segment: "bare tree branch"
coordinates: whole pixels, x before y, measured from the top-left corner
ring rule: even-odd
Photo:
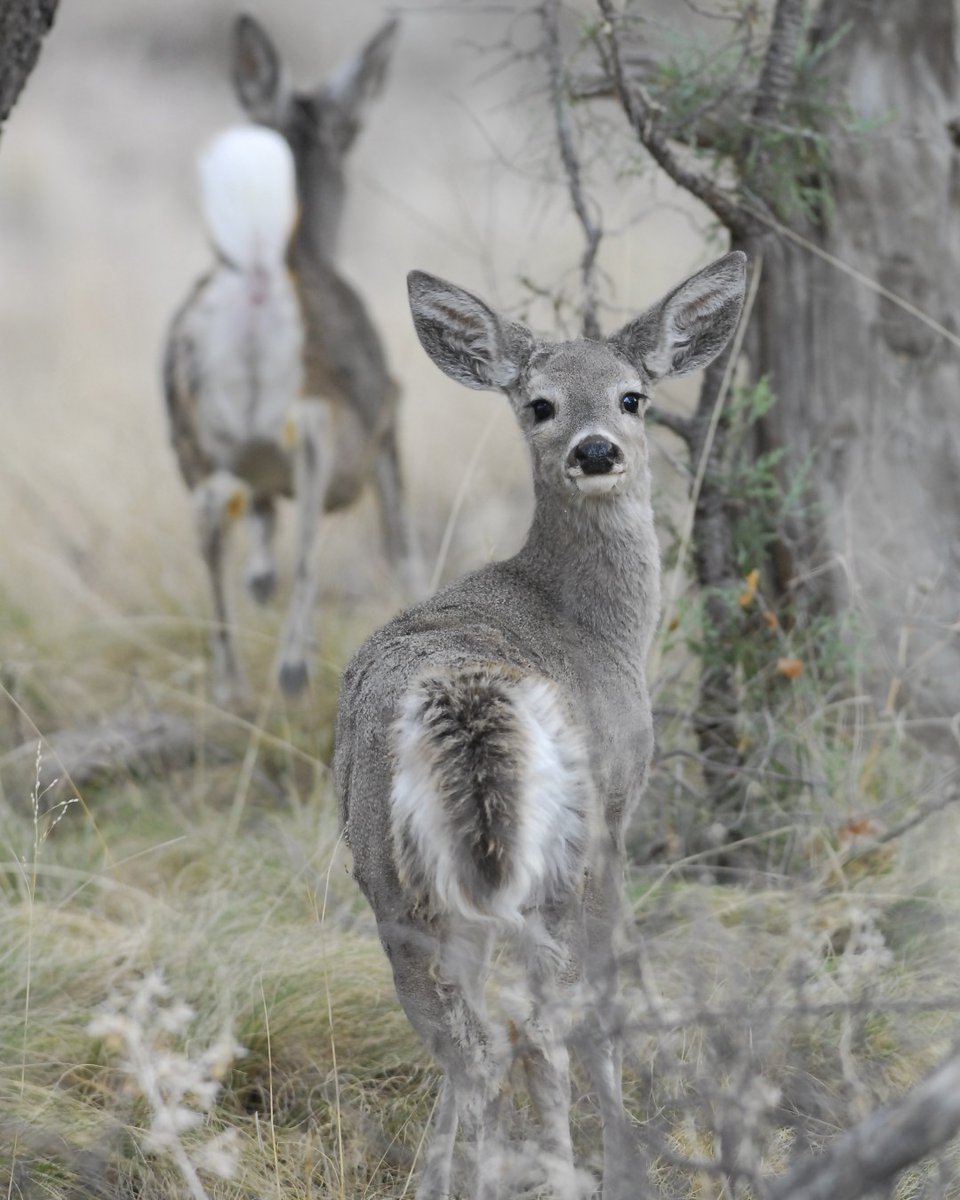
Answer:
[[[580,166],[575,147],[565,95],[564,71],[559,32],[559,0],[545,0],[540,12],[546,38],[546,55],[549,72],[549,87],[558,143],[572,204],[583,231],[586,245],[580,263],[583,298],[582,326],[584,335],[589,338],[600,339],[601,332],[597,316],[597,294],[596,259],[603,231],[590,213],[583,190]]]
[[[660,131],[667,140],[700,150],[709,150],[735,157],[742,152],[745,130],[751,120],[752,100],[756,92],[756,81],[751,79],[753,42],[748,30],[739,40],[738,63],[729,71],[726,85],[709,90],[703,101],[695,110],[677,117],[667,112],[662,113]],[[571,101],[578,102],[601,98],[617,100],[616,86],[607,62],[602,54],[599,61],[580,70],[569,82],[568,88]],[[661,74],[661,62],[644,48],[636,46],[621,36],[618,41],[621,68],[629,86],[635,81],[644,89]],[[718,57],[730,47],[725,43],[710,56]],[[665,95],[665,108],[669,110],[670,92]]]
[[[757,152],[760,137],[765,130],[775,127],[795,81],[797,52],[803,35],[806,0],[777,0],[760,76],[756,87],[748,132],[740,165],[741,179],[751,193],[759,197],[769,194],[773,187],[765,186],[765,177],[770,169],[764,155]]]
[[[889,1182],[902,1170],[941,1148],[960,1131],[960,1050],[956,1050],[921,1083],[900,1100],[874,1113],[852,1129],[834,1140],[822,1156],[806,1159],[770,1184],[768,1200],[855,1200],[871,1190]]]
[[[735,238],[746,238],[753,224],[752,219],[733,196],[717,185],[710,177],[683,164],[658,126],[655,107],[638,80],[628,78],[624,70],[617,33],[617,17],[611,0],[597,0],[604,19],[604,26],[601,32],[605,39],[607,55],[618,99],[639,140],[658,164],[678,186],[689,192],[707,206]]]
[[[694,432],[693,425],[690,419],[686,418],[655,405],[651,405],[646,414],[649,421],[662,426],[675,434],[690,446]]]
[[[755,95],[752,115],[755,122],[762,123],[772,120],[780,113],[794,81],[797,51],[803,32],[806,0],[777,0],[765,57]]]

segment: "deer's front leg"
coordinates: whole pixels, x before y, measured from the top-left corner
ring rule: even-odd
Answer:
[[[292,594],[279,650],[279,679],[282,691],[294,696],[305,687],[308,678],[307,651],[310,641],[313,611],[319,581],[320,523],[330,479],[332,446],[330,408],[324,401],[313,398],[300,401],[295,411],[296,439],[294,454],[294,489],[297,514],[296,555]]]
[[[374,464],[374,480],[379,508],[385,556],[393,569],[397,573],[403,588],[409,597],[416,600],[425,597],[428,589],[420,556],[413,544],[399,459],[395,428],[392,424],[383,434],[377,448]]]

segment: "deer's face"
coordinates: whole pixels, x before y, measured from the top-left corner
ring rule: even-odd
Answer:
[[[559,343],[540,342],[527,328],[495,312],[473,294],[426,273],[414,271],[408,277],[411,308],[418,337],[427,354],[444,373],[470,388],[500,390],[510,398],[530,446],[537,488],[563,495],[601,499],[647,487],[647,457],[643,418],[655,380],[687,373],[710,362],[726,345],[739,319],[745,288],[746,255],[734,251],[683,282],[659,302],[604,341],[583,339]]]
[[[652,384],[646,373],[626,360],[607,343],[581,340],[536,348],[510,395],[532,456],[535,478],[552,491],[591,497],[611,496],[647,484],[647,450],[643,417],[649,402]]]

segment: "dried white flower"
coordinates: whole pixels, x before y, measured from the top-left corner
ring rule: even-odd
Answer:
[[[226,1030],[196,1060],[170,1046],[171,1038],[183,1036],[195,1015],[192,1007],[174,997],[159,972],[151,971],[125,994],[113,994],[87,1028],[91,1035],[103,1039],[108,1049],[120,1055],[120,1066],[128,1081],[147,1101],[151,1115],[150,1128],[140,1133],[141,1144],[146,1152],[170,1157],[178,1166],[195,1200],[208,1200],[197,1173],[198,1167],[228,1179],[234,1174],[239,1146],[236,1131],[228,1130],[188,1149],[180,1139],[183,1134],[199,1128],[215,1104],[223,1080],[233,1060],[246,1052]]]

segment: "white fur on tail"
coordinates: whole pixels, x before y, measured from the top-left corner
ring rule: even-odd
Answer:
[[[420,719],[424,702],[421,688],[416,684],[406,696],[394,728],[396,765],[391,802],[391,828],[396,860],[408,883],[425,885],[430,909],[475,922],[492,919],[515,927],[524,921],[524,912],[560,893],[576,889],[587,849],[591,783],[586,750],[580,732],[572,725],[556,687],[543,677],[502,678],[500,682],[512,701],[517,727],[516,759],[521,765],[515,797],[516,833],[510,840],[504,880],[481,900],[466,893],[461,876],[462,855],[458,855],[458,836],[438,778],[444,774],[443,751]]]
[[[285,139],[273,130],[251,125],[233,127],[219,134],[201,154],[198,162],[202,207],[209,234],[216,248],[229,262],[242,269],[276,269],[282,265],[297,216],[296,182],[293,155]]]

